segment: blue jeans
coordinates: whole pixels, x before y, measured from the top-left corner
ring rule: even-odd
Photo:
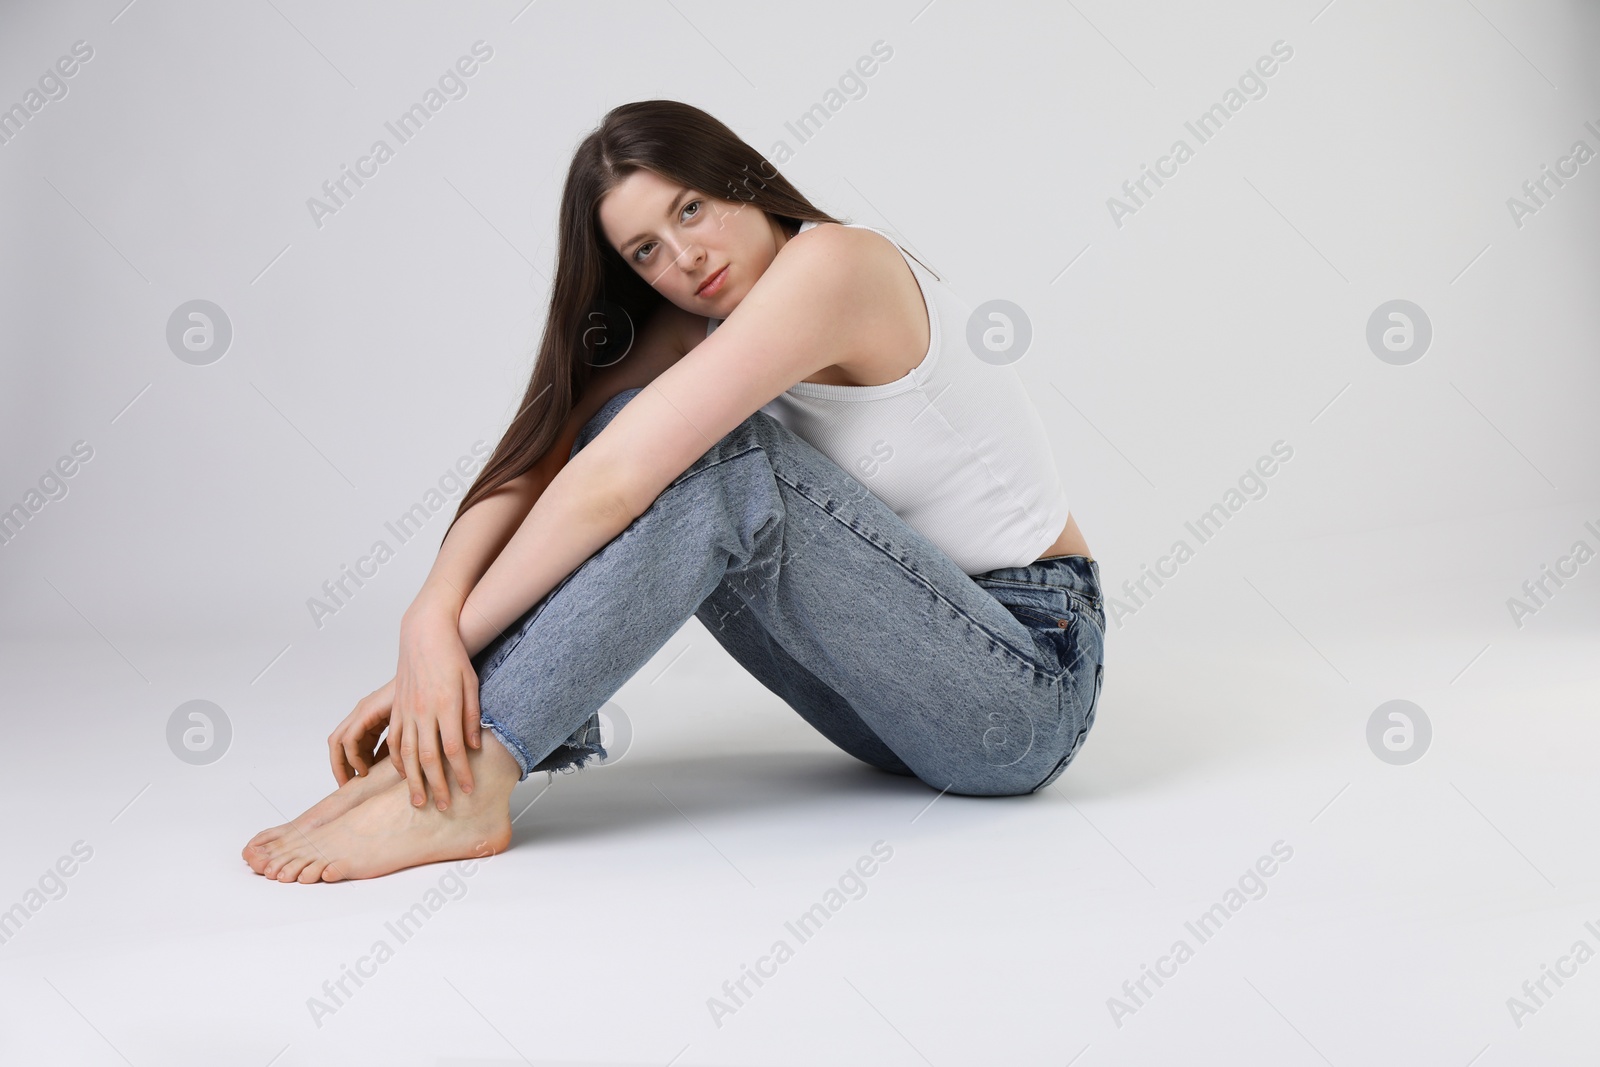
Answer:
[[[660,493],[651,506],[472,659],[480,681],[481,722],[511,751],[523,772],[574,768],[603,753],[597,711],[694,615],[738,663],[840,749],[886,772],[915,776],[935,789],[970,795],[1026,795],[1054,781],[1078,753],[1093,722],[1101,687],[1105,617],[1097,561],[1072,554],[970,576],[845,471],[766,413],[758,411],[726,435]],[[572,454],[584,447],[639,390],[613,396],[581,430]]]

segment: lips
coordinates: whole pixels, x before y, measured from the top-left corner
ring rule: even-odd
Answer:
[[[703,282],[697,290],[697,295],[708,296],[721,287],[725,279],[728,267],[725,265]]]

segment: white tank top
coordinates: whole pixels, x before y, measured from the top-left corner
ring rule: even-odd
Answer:
[[[899,380],[874,386],[845,386],[799,382],[761,408],[846,471],[970,575],[1032,563],[1057,539],[1068,519],[1068,503],[1044,424],[1015,368],[981,361],[966,344],[969,310],[942,281],[899,248],[917,281],[929,314],[930,346],[920,364]],[[845,224],[871,230],[892,241],[884,231],[860,224]],[[707,336],[724,320],[710,319]],[[799,233],[817,225],[807,220]]]

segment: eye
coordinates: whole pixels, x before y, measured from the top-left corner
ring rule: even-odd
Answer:
[[[653,242],[646,242],[638,247],[633,254],[632,258],[635,263],[642,262],[650,253],[646,250],[653,247]],[[691,208],[695,209],[694,213],[688,216],[689,219],[697,218],[700,213],[701,200],[694,200],[685,204],[680,211],[680,219],[684,218],[684,213],[688,212]]]

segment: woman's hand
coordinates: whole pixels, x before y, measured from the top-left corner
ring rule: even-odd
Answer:
[[[401,626],[401,651],[395,681],[393,707],[388,738],[389,758],[408,781],[414,807],[425,802],[424,784],[433,793],[438,809],[448,809],[449,789],[440,756],[444,757],[464,793],[471,793],[474,785],[464,746],[481,749],[481,738],[477,675],[460,637],[458,619],[448,611],[408,612]]]
[[[353,777],[369,773],[369,764],[385,758],[387,742],[379,743],[379,738],[390,719],[395,693],[395,679],[359,700],[355,708],[328,737],[329,753],[334,775],[341,787]]]

